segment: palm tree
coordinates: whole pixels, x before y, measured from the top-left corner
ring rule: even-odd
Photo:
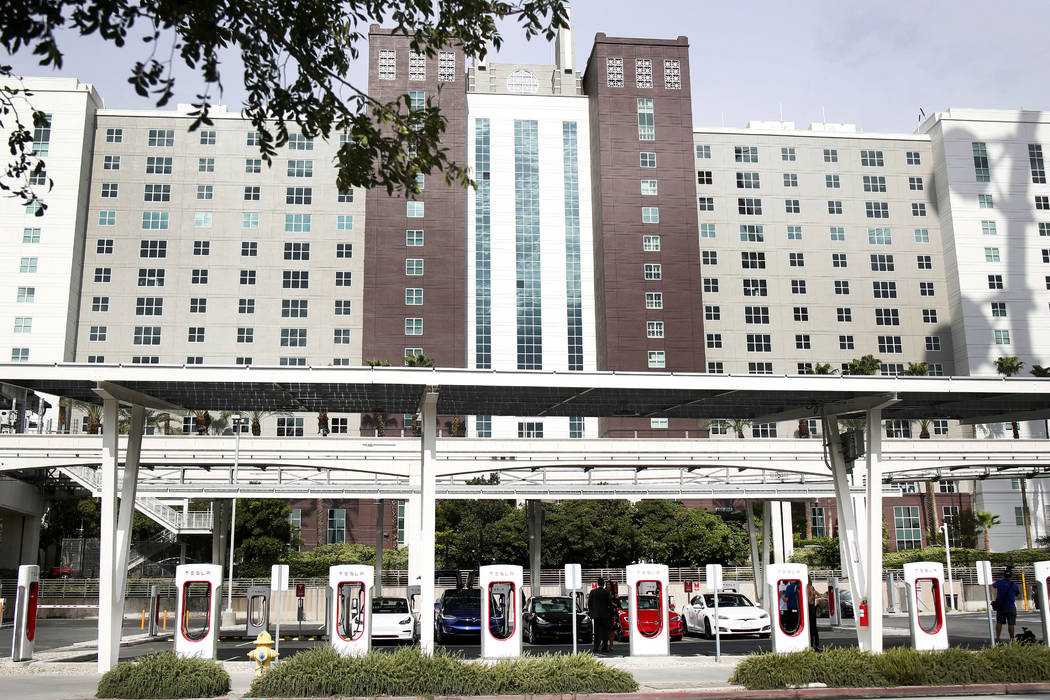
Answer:
[[[371,417],[371,421],[375,428],[377,437],[385,437],[385,428],[388,421],[388,416],[381,411],[375,411]],[[373,358],[364,361],[364,365],[371,367],[383,366],[387,367],[391,366],[390,361]],[[363,425],[367,422],[363,420]]]
[[[1011,377],[1020,373],[1024,367],[1025,363],[1017,356],[1004,356],[999,358],[995,362],[997,372],[1005,377]],[[1019,424],[1015,419],[1011,424],[1013,436],[1014,439],[1019,439]]]
[[[909,376],[928,376],[930,370],[929,365],[925,362],[909,362],[906,369],[902,373],[902,375]]]
[[[85,430],[90,434],[95,435],[101,433],[103,412],[102,406],[95,404],[89,404],[86,409],[86,413],[84,421]]]
[[[404,357],[403,366],[408,367],[435,367],[435,361],[425,354],[420,354],[416,355],[408,355]],[[413,414],[412,423],[412,428],[413,432],[416,436],[420,436],[419,417],[418,411]]]
[[[929,426],[931,422],[930,419],[924,418],[918,420],[920,430],[919,439],[929,439],[930,437]]]
[[[974,516],[976,527],[982,531],[984,535],[984,549],[986,552],[990,551],[990,544],[989,531],[991,527],[1000,524],[1001,521],[1000,516],[983,511],[977,511]]]
[[[207,435],[210,426],[212,422],[212,415],[206,410],[194,410],[193,414],[195,418],[195,426],[197,434],[201,436]]]
[[[836,373],[840,370],[834,368],[830,363],[817,363],[807,369],[806,374],[825,375],[831,375]]]
[[[869,354],[859,358],[854,358],[849,362],[844,374],[853,375],[874,375],[879,374],[881,367],[881,360]]]
[[[722,425],[735,431],[738,439],[745,438],[744,429],[751,424],[751,420],[744,418],[736,418],[734,419],[725,419],[720,422]]]
[[[1040,365],[1033,365],[1030,371],[1030,374],[1038,378],[1046,378],[1050,377],[1050,367],[1044,367]]]

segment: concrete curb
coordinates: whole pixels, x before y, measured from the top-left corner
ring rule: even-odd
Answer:
[[[432,700],[693,700],[700,698],[707,700],[778,700],[785,698],[797,698],[809,700],[820,700],[909,697],[1012,695],[1034,693],[1050,693],[1050,683],[1009,683],[1005,684],[983,684],[948,686],[910,686],[867,688],[809,688],[766,690],[748,690],[734,687],[657,692],[546,695],[454,696],[440,696]],[[346,697],[338,700],[375,700],[374,698]],[[421,698],[391,698],[382,700],[425,700]],[[265,700],[303,700],[288,698],[268,698]]]

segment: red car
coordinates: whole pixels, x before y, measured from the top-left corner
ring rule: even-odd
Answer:
[[[660,622],[657,597],[653,595],[641,595],[638,600],[639,606],[640,624],[643,630],[656,634]],[[628,640],[629,620],[629,601],[627,596],[618,596],[616,600],[618,615],[618,625],[617,636],[622,641]],[[669,609],[670,627],[669,633],[672,640],[682,640],[684,635],[684,625],[681,616],[675,612],[672,604]]]

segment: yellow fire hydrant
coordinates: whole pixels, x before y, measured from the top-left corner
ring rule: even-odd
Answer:
[[[250,659],[255,661],[257,665],[256,671],[256,675],[260,675],[265,670],[269,668],[271,664],[280,654],[273,649],[274,642],[270,634],[264,630],[259,634],[257,638],[253,643],[256,648],[247,654]]]

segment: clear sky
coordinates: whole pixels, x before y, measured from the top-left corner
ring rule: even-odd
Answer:
[[[928,114],[953,107],[1050,109],[1050,42],[1045,37],[1050,21],[1050,0],[880,0],[874,3],[845,0],[723,0],[719,2],[652,0],[644,2],[577,0],[572,9],[578,69],[583,69],[595,34],[662,38],[689,37],[695,125],[740,127],[752,119],[771,120],[782,118],[803,127],[821,118],[822,107],[828,121],[854,123],[867,132],[912,132],[918,123],[920,107]],[[152,108],[151,101],[136,96],[125,80],[132,62],[148,58],[148,49],[134,42],[121,50],[94,39],[65,35],[60,46],[66,53],[66,66],[60,73],[94,84],[110,108]],[[525,41],[513,26],[505,26],[505,44],[496,62],[553,63],[553,46],[541,40]],[[239,66],[231,55],[221,101],[236,110],[243,93]],[[189,102],[203,86],[187,68],[177,70],[178,101]],[[10,61],[25,75],[46,75],[26,52]],[[364,85],[364,60],[350,77]]]

